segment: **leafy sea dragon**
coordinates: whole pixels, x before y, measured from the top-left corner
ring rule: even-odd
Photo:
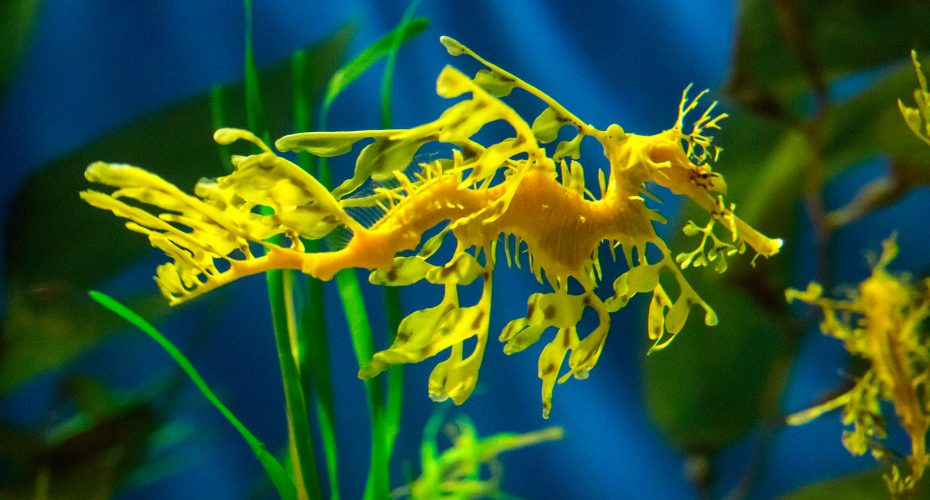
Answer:
[[[930,454],[927,450],[927,434],[930,427],[930,337],[927,333],[926,318],[930,317],[930,277],[916,283],[907,275],[893,275],[886,268],[898,253],[896,234],[882,243],[883,250],[873,268],[871,276],[858,285],[847,300],[832,300],[823,296],[823,286],[812,281],[805,291],[790,288],[786,290],[786,299],[791,302],[797,299],[823,308],[824,320],[820,326],[822,333],[841,339],[849,352],[870,362],[870,367],[856,382],[852,389],[832,399],[787,417],[787,424],[802,425],[826,412],[843,407],[843,425],[853,425],[853,431],[843,431],[842,443],[852,454],[861,455],[868,450],[878,459],[892,463],[892,454],[878,441],[887,435],[881,404],[883,400],[892,403],[901,425],[911,441],[911,452],[907,457],[908,467],[903,471],[894,463],[885,479],[893,497],[910,497],[930,465]],[[930,145],[930,91],[916,54],[913,50],[911,56],[916,71],[919,87],[913,92],[917,108],[911,108],[898,101],[899,108],[908,126],[919,139]]]
[[[128,228],[145,234],[175,261],[158,267],[156,282],[173,305],[240,278],[271,269],[295,269],[326,281],[345,268],[371,268],[371,283],[402,287],[422,279],[444,286],[445,296],[438,306],[411,313],[401,324],[391,348],[377,353],[358,375],[370,379],[393,364],[418,362],[451,347],[450,358],[438,364],[429,378],[429,396],[463,403],[473,390],[487,341],[497,244],[503,239],[507,263],[520,266],[524,242],[530,268],[542,284],[543,273],[555,292],[531,295],[526,316],[508,323],[500,337],[506,353],[517,352],[536,342],[549,326],[559,329],[554,340],[543,349],[539,363],[545,417],[551,409],[551,393],[557,379],[585,378],[598,361],[610,324],[609,314],[622,308],[635,293],[653,292],[647,325],[656,350],[665,347],[682,327],[693,304],[704,308],[706,324],[716,324],[717,317],[686,281],[679,268],[715,261],[718,272],[726,269],[726,257],[750,247],[765,257],[778,253],[783,240],[767,238],[737,217],[721,198],[727,186],[706,162],[718,152],[704,133],[726,115],[711,117],[712,106],[694,123],[692,133],[683,133],[683,117],[698,104],[684,93],[675,127],[654,136],[633,135],[614,124],[602,131],[582,121],[543,92],[490,63],[448,36],[440,39],[452,56],[467,54],[487,66],[473,79],[448,66],[438,75],[437,94],[448,99],[468,94],[472,97],[452,105],[437,120],[409,129],[348,132],[299,133],[281,138],[274,144],[279,151],[306,151],[323,158],[348,153],[359,140],[375,139],[358,153],[354,175],[330,192],[315,178],[277,154],[249,131],[220,128],[213,137],[223,145],[242,139],[261,147],[262,153],[233,158],[234,173],[214,180],[200,180],[192,197],[153,174],[132,166],[96,163],[86,168],[87,179],[119,188],[111,195],[89,190],[80,194],[89,203],[129,219]],[[644,204],[644,183],[652,181],[690,198],[712,215],[704,229],[689,223],[684,232],[704,235],[699,249],[675,259],[651,223],[665,220]],[[600,199],[586,189],[580,159],[580,141],[588,135],[601,143],[611,168],[607,181],[599,170]],[[602,301],[594,292],[601,275],[597,248],[606,239],[612,252],[620,245],[631,269],[614,281],[614,296]],[[531,126],[499,99],[515,88],[525,89],[548,105]],[[423,144],[436,141],[453,145],[450,157],[424,163],[412,180],[404,172]],[[320,239],[341,225],[351,231],[351,238],[341,250],[306,253],[301,239]],[[513,126],[514,136],[487,147],[470,139],[483,125],[501,119]],[[476,305],[461,307],[456,289],[481,277],[484,293]],[[458,243],[453,257],[442,266],[427,262],[450,232]],[[368,228],[346,210],[362,206],[380,206],[384,215]],[[575,328],[587,306],[595,310],[601,324],[582,339]],[[560,142],[551,158],[541,144],[552,142],[566,124],[578,131],[573,140]],[[681,293],[673,302],[658,281],[663,269],[676,278]],[[164,210],[158,217],[119,200],[128,197]],[[381,183],[370,196],[351,196],[369,179]],[[719,222],[732,234],[732,243],[720,241],[711,230]],[[644,254],[649,243],[660,249],[663,259],[649,263]],[[568,294],[567,282],[571,277],[583,286],[584,294]],[[477,347],[465,358],[462,342],[476,335]],[[559,378],[559,370],[569,350],[569,371]],[[290,243],[279,245],[265,240],[280,234]],[[423,234],[435,227],[439,232],[423,242]],[[271,210],[271,215],[256,214],[259,204]],[[214,264],[225,259],[229,268],[221,272]],[[252,252],[257,244],[265,249],[260,255]],[[714,247],[704,250],[709,238]]]
[[[828,401],[787,417],[789,425],[802,425],[828,411],[843,407],[843,425],[853,425],[853,431],[843,431],[842,443],[852,454],[861,455],[870,450],[876,458],[891,462],[891,455],[878,441],[886,436],[885,420],[882,416],[881,401],[891,402],[903,428],[911,440],[911,452],[907,459],[910,469],[903,472],[894,464],[886,480],[893,495],[900,495],[914,489],[930,464],[926,441],[930,420],[930,340],[921,324],[930,314],[930,277],[919,283],[913,283],[907,275],[895,276],[887,271],[887,266],[898,254],[897,238],[893,235],[883,242],[883,250],[870,276],[854,289],[847,300],[835,300],[823,297],[823,287],[815,282],[810,283],[805,291],[789,288],[786,292],[787,301],[799,300],[823,308],[824,320],[819,327],[823,333],[844,341],[844,345],[849,352],[870,362],[870,367],[856,382],[852,389]]]

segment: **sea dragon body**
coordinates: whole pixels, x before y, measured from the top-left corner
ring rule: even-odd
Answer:
[[[725,258],[750,246],[766,258],[780,251],[781,239],[768,239],[733,214],[718,194],[727,191],[722,177],[712,171],[706,161],[717,152],[703,133],[726,115],[710,117],[711,105],[688,135],[682,132],[684,116],[697,105],[697,97],[689,105],[686,88],[675,127],[653,136],[631,135],[615,124],[602,131],[584,123],[550,97],[447,37],[441,39],[452,55],[468,54],[489,67],[472,79],[449,66],[438,77],[436,93],[448,99],[470,93],[472,98],[452,105],[437,120],[409,130],[299,133],[281,138],[274,144],[279,151],[306,151],[321,157],[347,154],[360,139],[375,139],[359,153],[354,176],[331,191],[296,165],[279,156],[247,130],[219,129],[213,137],[222,145],[245,138],[264,152],[232,159],[237,169],[228,176],[200,182],[194,198],[154,175],[132,166],[97,163],[87,168],[87,179],[119,187],[112,195],[86,190],[81,196],[91,204],[131,219],[129,228],[143,233],[176,260],[159,267],[156,282],[173,305],[244,276],[272,269],[297,269],[325,281],[347,268],[372,269],[371,282],[400,287],[422,279],[445,286],[445,297],[438,306],[412,313],[401,324],[392,347],[376,354],[358,375],[371,378],[393,364],[417,362],[451,347],[451,357],[435,367],[429,383],[430,397],[462,403],[473,390],[487,340],[497,243],[503,239],[508,264],[520,265],[524,242],[530,267],[541,283],[543,273],[555,292],[530,296],[527,316],[510,322],[499,336],[509,354],[534,344],[549,326],[559,328],[555,339],[544,349],[539,362],[545,417],[551,406],[551,393],[556,380],[586,377],[600,355],[610,323],[609,313],[622,308],[635,293],[653,292],[648,327],[654,350],[664,348],[682,327],[693,304],[704,308],[706,324],[716,324],[718,318],[687,282],[679,268],[716,261],[719,272],[726,268]],[[675,259],[652,225],[663,218],[645,205],[646,182],[653,182],[690,198],[713,216],[707,227],[686,226],[687,234],[704,233],[700,249]],[[585,135],[600,141],[610,165],[609,180],[599,171],[600,199],[585,188],[578,144]],[[602,301],[594,292],[601,276],[597,250],[605,240],[612,251],[621,246],[630,269],[614,282],[614,296]],[[500,99],[516,86],[542,99],[549,107],[530,125]],[[421,146],[432,141],[453,145],[451,157],[423,164],[413,181],[404,172]],[[352,233],[344,248],[318,253],[306,253],[301,239],[320,239],[341,225]],[[470,138],[487,123],[504,119],[514,128],[514,136],[486,148]],[[483,295],[476,305],[460,307],[456,288],[480,277],[484,280]],[[450,231],[458,242],[453,257],[441,267],[427,262]],[[368,228],[352,217],[347,208],[379,205],[384,215]],[[582,339],[575,329],[586,307],[596,310],[601,325]],[[550,158],[542,144],[553,141],[566,124],[577,130],[574,140],[561,142]],[[673,303],[659,283],[660,271],[671,272],[681,291]],[[170,212],[157,217],[121,202],[119,197],[132,197]],[[373,196],[351,197],[369,179],[395,185],[376,188]],[[732,243],[721,242],[710,231],[718,221],[732,233]],[[644,252],[651,242],[664,258],[648,264]],[[463,358],[463,341],[477,336],[475,352]],[[574,279],[585,289],[581,295],[568,294],[567,280]],[[265,241],[276,234],[286,237],[290,246]],[[570,372],[557,377],[568,351]],[[226,260],[230,267],[220,273],[213,260]],[[264,246],[264,255],[254,256],[249,244]],[[254,213],[259,204],[271,210],[267,216]],[[424,235],[437,228],[439,232],[422,242]],[[715,247],[703,250],[709,237]],[[514,235],[513,260],[509,235]]]

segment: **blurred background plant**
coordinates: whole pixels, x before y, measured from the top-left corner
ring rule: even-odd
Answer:
[[[671,347],[645,358],[645,301],[633,302],[613,318],[614,331],[591,378],[561,386],[550,422],[565,428],[565,440],[534,450],[515,450],[504,456],[503,490],[528,498],[881,498],[888,495],[881,470],[869,457],[853,457],[841,446],[841,417],[828,414],[804,426],[786,428],[784,417],[844,392],[869,366],[817,332],[818,312],[789,308],[783,290],[817,281],[828,291],[865,280],[871,269],[863,256],[896,229],[900,251],[894,267],[918,278],[930,275],[930,149],[910,131],[895,101],[910,105],[917,82],[909,52],[930,68],[930,6],[927,2],[801,1],[634,2],[586,8],[567,2],[424,2],[416,12],[430,23],[386,62],[377,62],[335,101],[325,92],[333,74],[396,27],[408,5],[356,0],[333,6],[268,1],[255,6],[252,42],[266,127],[271,139],[293,131],[296,121],[338,130],[412,126],[435,118],[447,105],[434,91],[435,78],[446,63],[472,73],[478,67],[449,56],[436,39],[447,34],[555,97],[575,114],[601,127],[616,122],[632,133],[653,134],[673,125],[681,90],[692,80],[698,88],[715,86],[728,117],[714,141],[725,148],[714,168],[725,176],[739,215],[766,234],[786,240],[783,254],[753,266],[732,263],[724,276],[702,268],[688,278],[721,316],[716,328],[690,323]],[[50,498],[267,498],[275,493],[245,443],[153,342],[86,297],[88,288],[104,290],[150,320],[183,351],[240,421],[280,457],[289,436],[265,283],[252,277],[186,306],[169,309],[150,277],[163,256],[111,215],[85,206],[76,194],[87,187],[82,170],[94,160],[142,165],[187,190],[201,177],[222,176],[228,163],[211,139],[217,125],[249,126],[242,82],[246,19],[239,4],[166,2],[124,5],[32,0],[9,0],[0,7],[0,150],[3,281],[0,341],[0,498],[35,498],[46,487]],[[349,278],[298,298],[324,297],[321,315],[304,321],[327,327],[326,343],[306,353],[331,373],[334,429],[341,497],[361,498],[371,461],[372,430],[366,400],[384,381],[366,387],[356,376],[358,361],[339,298]],[[483,434],[532,431],[541,427],[534,356],[505,357],[489,348],[478,389],[463,408]],[[408,366],[401,407],[389,473],[392,489],[414,484],[423,429],[434,408],[421,387],[432,366]],[[378,350],[386,347],[400,311],[360,274],[357,279]],[[526,293],[496,299],[491,331],[524,310]],[[540,291],[531,273],[500,271],[495,287]],[[315,457],[325,457],[326,413],[309,406]],[[661,210],[671,221],[657,230],[674,236],[693,214],[667,202]],[[401,291],[407,312],[436,303],[426,287]],[[906,453],[909,440],[888,408],[889,448]],[[525,116],[537,116],[539,102],[515,95],[510,103]],[[347,176],[353,165],[332,162],[333,177]],[[624,272],[621,264],[605,268],[606,275]],[[317,460],[319,475],[327,482],[323,458]],[[592,164],[586,182],[597,182]]]

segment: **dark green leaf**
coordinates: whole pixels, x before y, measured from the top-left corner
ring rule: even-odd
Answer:
[[[323,110],[320,115],[325,116],[326,112],[332,103],[342,90],[353,82],[360,76],[372,65],[387,55],[393,46],[395,30],[383,36],[335,73],[329,83],[323,103]],[[428,19],[421,17],[411,19],[404,33],[403,42],[405,43],[422,33],[429,25]]]
[[[718,326],[707,326],[699,321],[689,321],[670,346],[647,357],[644,361],[644,381],[647,406],[656,423],[676,446],[689,452],[710,453],[731,444],[757,425],[771,399],[769,384],[775,362],[784,348],[783,321],[762,306],[741,287],[728,283],[710,269],[701,269],[699,273],[689,273],[688,278],[694,287],[714,309],[719,318]],[[748,259],[744,255],[733,259],[731,267],[748,266]],[[738,272],[731,268],[727,273]]]
[[[904,0],[896,2],[876,2],[868,0],[835,0],[800,2],[796,1],[774,2],[767,0],[745,0],[742,4],[737,31],[737,40],[727,91],[740,101],[761,112],[778,114],[777,108],[807,90],[818,78],[824,85],[837,78],[890,62],[905,59],[912,48],[924,53],[930,46],[930,3],[923,0]]]
[[[891,498],[888,488],[879,469],[855,473],[844,476],[815,483],[808,485],[780,498],[782,500],[832,500],[836,499],[851,500],[864,500],[887,499]],[[923,481],[922,488],[912,496],[906,498],[926,498],[927,490],[925,481]]]
[[[83,293],[71,288],[64,288],[44,290],[29,289],[10,282],[8,293],[7,313],[0,336],[0,395],[5,393],[43,372],[59,366],[83,354],[124,325],[121,321],[92,304]],[[147,297],[132,299],[133,307],[143,311],[150,317],[160,317],[168,312],[169,307],[161,294],[156,293]]]
[[[0,6],[0,102],[3,101],[8,88],[14,77],[20,57],[31,39],[32,28],[42,0],[5,0]]]

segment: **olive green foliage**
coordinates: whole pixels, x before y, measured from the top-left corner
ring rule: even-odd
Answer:
[[[833,287],[836,263],[855,256],[835,253],[836,235],[847,228],[858,228],[861,220],[898,202],[915,188],[930,184],[930,155],[925,144],[916,138],[895,102],[901,99],[906,106],[913,106],[914,88],[921,88],[908,55],[916,47],[918,61],[926,61],[930,40],[930,4],[920,1],[897,2],[893,6],[864,1],[780,2],[749,0],[741,3],[734,54],[724,92],[729,117],[714,140],[725,148],[714,168],[725,176],[740,215],[765,234],[776,234],[787,241],[782,256],[751,272],[732,268],[724,275],[701,274],[694,285],[699,294],[711,289],[720,324],[712,330],[701,325],[687,325],[673,348],[651,355],[643,364],[647,405],[662,431],[693,460],[710,460],[710,467],[691,479],[700,491],[726,487],[712,482],[715,461],[710,457],[753,432],[758,457],[765,457],[777,432],[798,432],[785,426],[783,400],[795,358],[811,328],[811,315],[799,317],[784,299],[784,289],[806,285],[796,282],[796,263],[812,262],[814,275],[806,277]],[[871,180],[837,208],[823,206],[827,182],[842,178],[863,162],[884,157],[890,166],[887,175]],[[748,495],[765,462],[761,458],[746,465],[742,481],[733,487],[732,496]],[[858,93],[838,99],[833,95],[845,78],[869,76]],[[802,245],[798,237],[803,226],[813,227],[813,245]],[[873,245],[889,235],[889,228],[868,237]],[[898,425],[898,419],[885,414],[887,425]],[[806,498],[836,498],[831,493]],[[900,234],[899,241],[907,241],[910,235]]]
[[[439,454],[438,432],[446,412],[440,410],[435,412],[424,428],[421,449],[421,475],[407,485],[396,489],[391,493],[394,498],[410,498],[414,500],[468,500],[482,498],[511,498],[502,491],[500,485],[502,467],[497,458],[503,452],[547,442],[563,439],[563,430],[559,427],[552,427],[523,434],[513,433],[502,433],[479,439],[475,427],[469,418],[462,416],[444,426],[446,433],[453,445]]]

